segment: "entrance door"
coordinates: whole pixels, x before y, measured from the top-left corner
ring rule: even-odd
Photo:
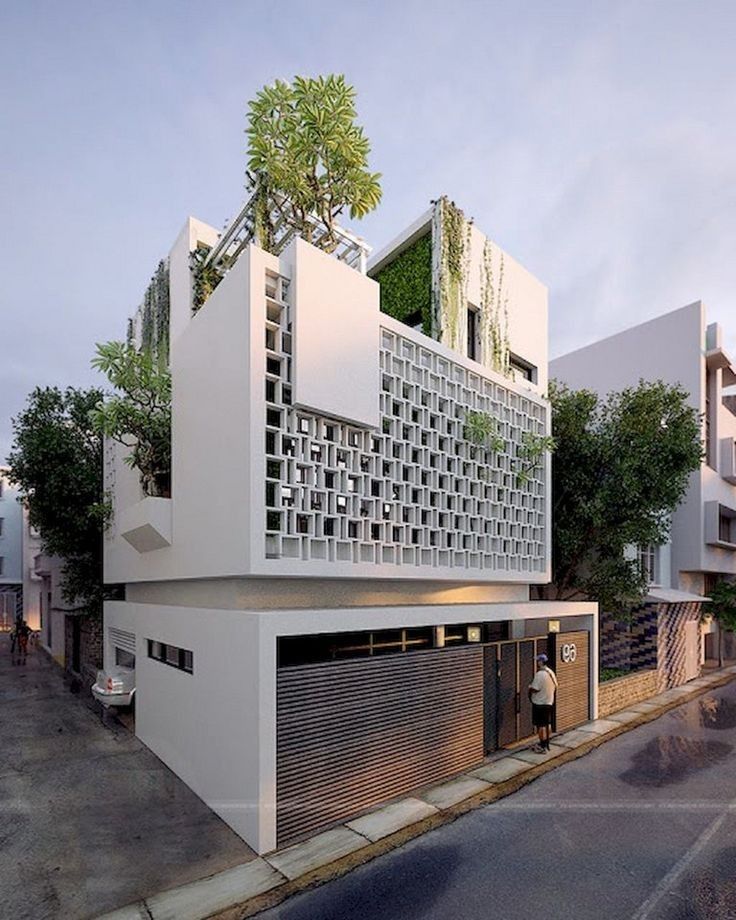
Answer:
[[[484,650],[484,733],[486,754],[532,735],[531,703],[528,698],[527,689],[535,671],[535,655],[541,650],[546,650],[546,639],[523,639],[490,644]],[[545,643],[544,648],[537,649],[537,643]]]

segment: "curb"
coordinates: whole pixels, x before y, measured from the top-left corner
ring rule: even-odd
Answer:
[[[245,864],[178,888],[163,892],[101,916],[96,920],[244,920],[262,911],[276,906],[295,894],[317,887],[375,859],[430,831],[451,823],[467,813],[511,795],[533,781],[565,764],[579,759],[610,740],[658,718],[667,712],[707,692],[729,684],[736,678],[736,667],[713,673],[713,679],[687,693],[681,692],[687,685],[663,693],[672,695],[650,712],[645,712],[601,734],[591,734],[591,739],[550,759],[501,782],[494,783],[486,789],[373,842],[366,839],[366,845],[289,880],[268,859],[277,855],[277,851]],[[238,889],[245,880],[237,878],[238,874],[245,875],[249,866],[256,879],[247,878],[246,887],[253,892],[249,897],[242,889],[238,898]],[[706,675],[698,680],[708,680]]]

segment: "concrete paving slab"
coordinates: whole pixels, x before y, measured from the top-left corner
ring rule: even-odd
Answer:
[[[524,760],[533,765],[540,764],[552,759],[562,754],[567,752],[568,748],[551,743],[549,751],[542,754],[535,753],[531,750],[527,750],[515,753],[514,757],[518,759]]]
[[[619,723],[606,719],[598,719],[579,726],[577,730],[599,735],[608,733],[609,732],[620,727]]]
[[[150,920],[150,915],[141,901],[137,904],[132,904],[105,914],[96,920]]]
[[[617,722],[623,724],[630,722],[640,717],[643,713],[633,710],[627,709],[616,713],[612,713],[606,716],[608,720]]]
[[[149,911],[148,920],[203,920],[215,913],[272,889],[285,882],[286,878],[263,859],[259,858],[212,876],[151,897],[145,900]]]
[[[514,755],[506,758],[499,760],[482,767],[469,771],[469,775],[476,777],[492,784],[503,782],[527,770],[532,768],[526,761],[518,760]]]
[[[419,797],[436,808],[444,810],[470,797],[490,788],[491,784],[478,778],[468,776],[464,776],[450,782],[435,787],[422,793]]]
[[[584,743],[589,742],[596,736],[595,733],[581,731],[576,729],[554,737],[554,744],[561,745],[567,748],[574,749]]]
[[[348,827],[339,826],[266,857],[267,861],[276,869],[290,880],[294,879],[315,869],[329,864],[367,845],[366,838]]]
[[[348,827],[372,841],[376,841],[438,812],[437,808],[417,798],[410,797],[403,800],[384,807],[347,823]]]
[[[661,704],[650,702],[642,702],[629,707],[630,710],[646,714],[654,711],[661,708]]]

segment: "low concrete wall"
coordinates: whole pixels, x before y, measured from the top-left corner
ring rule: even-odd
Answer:
[[[599,698],[598,713],[601,718],[655,695],[658,691],[656,670],[645,670],[636,672],[604,682],[599,684]]]

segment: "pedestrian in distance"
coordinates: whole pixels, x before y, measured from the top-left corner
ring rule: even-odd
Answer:
[[[538,733],[538,744],[531,749],[536,753],[544,753],[549,751],[551,726],[553,710],[558,683],[555,673],[547,664],[548,659],[546,654],[541,654],[536,657],[537,670],[528,690],[529,698],[532,704],[532,722]]]
[[[17,638],[19,653],[19,661],[26,665],[27,657],[27,652],[29,637],[31,632],[30,628],[25,620],[21,620],[21,624],[17,629]]]
[[[20,629],[23,622],[22,614],[17,615],[12,629],[10,633],[10,642],[11,660],[13,664],[16,664],[16,647],[19,651],[19,643]]]

